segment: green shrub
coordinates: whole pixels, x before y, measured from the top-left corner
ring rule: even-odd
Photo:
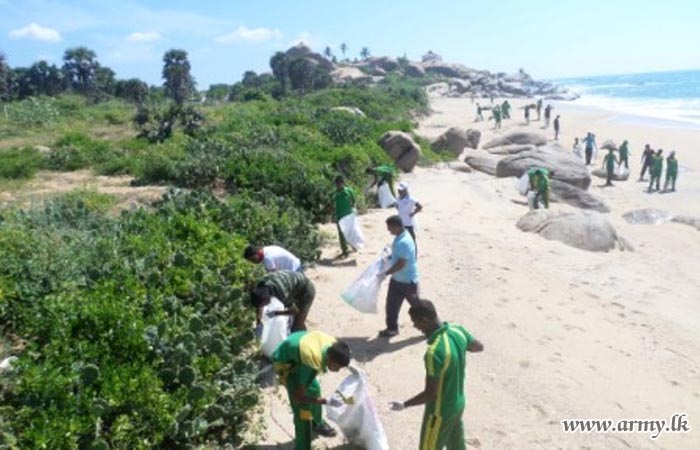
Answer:
[[[49,160],[49,167],[54,170],[67,171],[76,170],[104,163],[112,160],[120,156],[112,147],[109,142],[93,139],[80,132],[69,132],[60,137],[54,145],[54,149],[51,154]]]
[[[60,112],[57,107],[55,99],[47,97],[31,97],[24,100],[7,103],[2,105],[3,114],[12,125],[30,127],[45,127],[55,124],[59,118]]]
[[[37,170],[45,167],[47,163],[47,159],[44,154],[33,148],[28,148],[13,148],[6,150],[0,151],[0,179],[25,179],[32,178]]]

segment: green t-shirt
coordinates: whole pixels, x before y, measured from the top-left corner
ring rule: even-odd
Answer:
[[[304,310],[313,300],[315,292],[312,283],[303,273],[292,271],[277,271],[268,274],[259,279],[256,285],[269,287],[272,296],[280,300],[287,308],[295,304],[300,310]]]
[[[438,395],[436,401],[426,404],[426,415],[434,415],[444,417],[459,413],[463,410],[466,404],[464,390],[467,348],[474,339],[470,333],[463,327],[445,322],[440,328],[431,334],[428,340],[429,347],[425,354],[424,359],[427,376],[438,381]]]
[[[272,357],[275,370],[285,384],[287,377],[291,377],[297,382],[304,385],[309,385],[319,373],[327,372],[327,349],[336,342],[336,338],[319,331],[299,331],[292,334],[277,346]]]
[[[660,176],[662,172],[663,162],[663,157],[654,155],[652,158],[652,163],[651,170],[652,174],[659,176]]]
[[[677,175],[678,171],[678,160],[674,158],[673,159],[669,158],[667,158],[667,175]]]
[[[628,144],[624,143],[622,143],[619,149],[620,157],[621,160],[627,159],[627,158],[629,155],[629,151]]]
[[[344,188],[340,190],[336,189],[333,193],[333,196],[335,204],[335,217],[337,221],[344,217],[352,213],[355,202],[355,195],[353,190],[349,187],[345,186]]]
[[[615,165],[616,161],[615,155],[611,152],[605,156],[605,164],[607,169],[610,170],[614,170]]]

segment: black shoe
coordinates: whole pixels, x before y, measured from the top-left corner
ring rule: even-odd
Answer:
[[[380,337],[385,337],[387,338],[396,336],[400,333],[398,332],[400,331],[396,330],[385,329],[379,332],[379,334]]]
[[[337,435],[337,431],[325,422],[321,423],[323,424],[316,425],[314,426],[314,430],[318,435],[329,438],[334,437]]]

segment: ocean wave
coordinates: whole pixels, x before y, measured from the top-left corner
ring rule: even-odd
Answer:
[[[660,119],[686,123],[700,126],[700,98],[692,99],[674,99],[670,100],[649,98],[640,98],[634,99],[603,96],[597,95],[582,95],[575,103],[580,105],[596,107],[622,114]]]

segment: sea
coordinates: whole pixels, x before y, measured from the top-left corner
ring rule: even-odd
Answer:
[[[619,75],[593,76],[552,80],[557,84],[568,88],[582,96],[573,104],[598,108],[616,112],[626,116],[653,119],[664,122],[670,125],[700,127],[700,70],[688,70],[686,71],[675,71]]]

